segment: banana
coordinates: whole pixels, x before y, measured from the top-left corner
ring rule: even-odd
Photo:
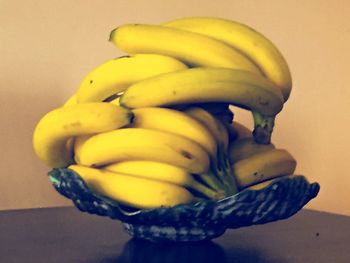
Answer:
[[[197,143],[205,149],[209,155],[216,156],[217,146],[215,140],[210,132],[206,127],[196,120],[188,115],[180,111],[164,108],[150,107],[148,108],[140,108],[132,110],[134,115],[133,122],[128,126],[134,128],[143,128],[162,131],[182,136],[193,141]]]
[[[228,108],[227,110],[220,113],[216,113],[214,114],[215,118],[221,121],[221,123],[225,124],[226,127],[226,124],[229,125],[233,122],[234,115],[233,112],[231,112]]]
[[[236,140],[231,143],[230,142],[229,153],[229,159],[231,164],[233,164],[241,160],[248,158],[253,155],[256,154],[276,148],[275,147],[272,143],[270,144],[260,144],[256,143],[254,139],[250,137],[246,137],[248,138],[244,138]]]
[[[280,176],[289,175],[293,174],[296,167],[296,160],[286,150],[280,149],[273,149],[255,154],[245,159],[239,161],[232,165],[233,174],[237,182],[240,189],[262,182],[269,179],[275,178]]]
[[[64,107],[77,104],[77,94],[75,93],[70,97],[69,97],[67,101],[63,104],[63,108]]]
[[[85,182],[90,189],[95,192],[111,199],[119,203],[136,208],[145,209],[149,209],[163,207],[172,207],[176,205],[190,203],[196,201],[196,198],[187,190],[183,187],[160,181],[143,178],[120,173],[116,173],[105,170],[86,167],[78,165],[72,165],[67,167],[77,173]]]
[[[37,155],[44,163],[53,168],[64,167],[73,163],[73,153],[67,147],[67,140],[72,137],[80,135],[90,134],[108,131],[117,129],[130,123],[133,115],[131,111],[121,107],[106,103],[88,103],[84,104],[77,104],[59,108],[49,112],[39,121],[35,128],[33,136],[33,146]]]
[[[181,136],[169,133],[147,129],[137,128],[125,128],[98,134],[87,139],[79,148],[75,153],[75,158],[78,164],[89,166],[97,167],[121,161],[138,160],[145,160],[163,162],[182,167],[193,173],[203,173],[207,171],[209,166],[209,158],[207,153],[201,146],[194,142]]]
[[[217,103],[213,102],[215,103],[200,103],[192,106],[203,108],[204,109],[213,115],[216,115],[224,113],[229,109],[229,104],[227,103]]]
[[[287,176],[283,176],[276,178],[270,179],[266,181],[256,184],[246,188],[246,189],[253,190],[260,190],[267,187],[273,183],[283,178],[295,176],[296,175],[285,175]]]
[[[169,72],[186,69],[187,66],[174,58],[162,55],[152,54],[137,54],[133,56],[125,56],[110,60],[97,67],[88,74],[81,83],[77,93],[77,100],[79,103],[86,102],[94,102],[103,101],[112,95],[117,94],[125,90],[130,85],[143,79]]]
[[[211,132],[207,128],[205,124],[195,118],[193,118],[187,114],[177,110],[164,108],[148,107],[150,108],[139,108],[133,110],[135,117],[132,123],[127,127],[134,128],[143,128],[162,131],[175,134],[181,136],[195,142],[205,149],[212,161],[215,160],[218,154],[217,143]],[[217,180],[212,173],[205,173],[207,174],[195,175],[200,177],[200,180],[219,193],[222,189],[221,183]]]
[[[233,129],[232,124],[233,123],[228,123],[224,120],[219,118],[219,121],[222,123],[226,130],[228,135],[228,139],[229,143],[235,140],[236,140],[237,136],[238,136],[235,130]]]
[[[232,127],[234,131],[237,135],[236,139],[240,139],[250,137],[252,137],[252,131],[248,128],[242,124],[238,122],[234,121],[233,120]]]
[[[126,174],[149,179],[162,181],[174,184],[180,186],[189,188],[194,190],[198,192],[208,198],[212,199],[217,200],[221,198],[217,193],[204,185],[195,180],[193,176],[185,169],[180,167],[164,163],[149,161],[139,160],[137,161],[126,161],[113,164],[103,167],[104,170],[107,170],[112,172]]]
[[[182,18],[167,22],[164,26],[201,34],[223,42],[224,43],[238,50],[248,57],[257,65],[267,78],[271,80],[279,86],[283,94],[285,102],[287,100],[290,94],[292,86],[292,80],[290,71],[287,63],[282,54],[272,42],[263,35],[250,27],[244,24],[229,20],[220,18],[208,17],[189,17],[187,18]]]
[[[256,65],[238,51],[219,41],[199,34],[177,29],[157,25],[137,24],[125,24],[113,30],[110,35],[110,41],[117,47],[130,54],[145,53],[149,53],[160,54],[170,56],[180,60],[192,66],[220,67],[246,70],[260,75],[262,74]]]
[[[230,104],[228,103],[217,103],[213,102],[215,103],[205,103],[193,104],[189,104],[193,107],[198,107],[202,108],[207,111],[211,114],[217,119],[218,119],[223,123],[232,123],[234,115],[232,111],[229,108]]]
[[[77,97],[75,92],[71,97],[69,97],[63,105],[62,107],[64,107],[77,104]],[[66,144],[66,151],[71,152],[72,152],[74,146],[74,142],[75,138],[73,137],[69,138],[68,137]]]
[[[214,117],[215,123],[216,121],[216,125],[218,128],[218,130],[217,130],[220,135],[221,140],[221,144],[225,153],[228,151],[229,141],[229,134],[223,122],[218,119]]]
[[[120,97],[119,96],[115,98],[110,101],[109,102],[115,105],[120,106],[120,101],[119,103]]]
[[[120,98],[120,104],[130,108],[135,108],[155,106],[171,105],[183,103],[212,102],[225,102],[255,111],[267,116],[274,116],[282,110],[283,104],[283,97],[276,85],[264,78],[249,72],[245,71],[221,68],[193,68],[174,72],[167,73],[140,81],[130,86]]]
[[[217,102],[226,102],[252,111],[254,119],[255,128],[253,134],[257,142],[262,143],[269,143],[274,123],[275,115],[281,111],[283,106],[283,98],[281,92],[276,85],[264,78],[249,72],[237,70],[220,68],[193,68],[164,74],[141,81],[130,86],[120,98],[120,104],[129,108],[134,108],[169,105],[188,103]]]
[[[82,135],[74,137],[73,149],[74,153],[74,157],[75,163],[78,163],[76,155],[77,155],[76,153],[80,152],[82,147],[86,141],[94,135],[97,135],[95,134],[89,134],[87,135]]]
[[[230,109],[229,107],[230,105],[226,103],[205,103],[201,104],[197,104],[196,106],[198,106],[204,109],[210,113],[211,114],[212,114],[215,119],[220,122],[219,124],[221,131],[225,129],[223,137],[228,137],[226,138],[230,141],[236,138],[236,134],[233,130],[232,125],[231,127],[234,118],[234,114],[233,113]],[[227,147],[224,149],[227,150]]]
[[[198,121],[207,128],[214,138],[215,138],[217,145],[222,145],[223,150],[228,148],[228,137],[227,133],[224,132],[224,130],[219,121],[217,121],[213,115],[204,109],[200,107],[191,107],[186,109],[185,108],[184,113],[185,113],[194,119]]]
[[[238,190],[234,178],[230,175],[232,174],[228,159],[227,153],[228,149],[229,141],[228,133],[224,125],[212,115],[212,114],[200,107],[191,107],[184,110],[184,112],[200,122],[207,127],[214,137],[218,146],[216,157],[212,159],[213,163],[212,164],[213,176],[217,177],[223,186],[222,187],[228,195],[236,193]],[[215,184],[218,185],[218,183]]]

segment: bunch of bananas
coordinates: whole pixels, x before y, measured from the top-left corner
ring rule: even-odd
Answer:
[[[279,177],[293,175],[297,161],[285,150],[277,149],[270,143],[275,117],[281,110],[290,93],[292,84],[288,65],[279,51],[267,38],[244,24],[219,18],[205,17],[193,17],[174,20],[160,25],[132,24],[122,25],[111,32],[110,41],[128,55],[104,62],[86,76],[75,93],[63,106],[48,113],[40,120],[35,129],[33,139],[34,150],[42,161],[52,168],[68,168],[79,174],[91,190],[129,207],[142,208],[172,207],[178,204],[190,203],[204,198],[216,200],[232,195],[246,188],[259,189]],[[230,105],[234,105],[251,111],[254,122],[253,131],[234,121]]]

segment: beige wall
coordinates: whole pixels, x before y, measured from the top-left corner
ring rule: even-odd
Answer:
[[[163,1],[159,0],[133,1],[41,0],[0,0],[0,7],[0,144],[1,164],[0,187],[0,209],[8,209],[71,205],[54,191],[45,175],[48,169],[34,156],[31,145],[31,138],[34,125],[44,113],[62,103],[77,87],[84,75],[95,66],[108,59],[122,54],[107,42],[110,30],[120,24],[137,22],[156,23],[183,16],[204,15],[219,16],[247,23],[263,33],[276,43],[288,60],[293,74],[294,89],[284,111],[279,115],[273,139],[276,145],[288,149],[298,160],[297,173],[304,174],[312,181],[319,181],[322,187],[318,198],[310,203],[309,208],[350,215],[350,162],[347,150],[350,146],[348,131],[350,127],[350,91],[349,87],[350,67],[350,21],[348,16],[350,12],[350,1],[335,0],[283,1],[278,0],[210,1],[179,0]],[[238,111],[235,117],[250,126],[251,121],[248,112]]]

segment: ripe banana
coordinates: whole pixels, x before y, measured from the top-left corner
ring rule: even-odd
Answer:
[[[247,187],[246,189],[253,190],[260,190],[266,187],[279,180],[283,178],[295,176],[296,175],[285,175],[287,176],[283,176],[276,178],[270,179],[266,181],[264,181],[260,183]]]
[[[219,179],[225,190],[228,195],[236,193],[238,190],[235,183],[234,179],[231,175],[231,167],[230,167],[227,154],[229,139],[227,131],[224,125],[212,115],[212,114],[200,107],[191,107],[184,110],[184,112],[200,122],[207,127],[214,137],[218,146],[217,151],[216,158],[212,158],[212,164],[213,176],[215,176]]]
[[[204,109],[200,107],[192,107],[185,109],[184,112],[185,113],[205,126],[206,128],[212,135],[215,139],[218,146],[222,145],[222,149],[227,149],[228,145],[228,138],[227,133],[224,132],[222,126],[220,126],[220,122],[216,120],[214,116],[210,113]]]
[[[219,41],[199,34],[177,29],[157,25],[135,24],[125,24],[113,30],[110,35],[110,41],[117,47],[130,54],[142,53],[147,54],[152,53],[170,56],[180,60],[192,66],[220,67],[246,70],[260,75],[262,74],[256,65],[238,51]]]
[[[62,107],[64,107],[77,104],[77,97],[75,92],[71,97],[69,97],[63,105]],[[66,144],[66,151],[68,152],[72,152],[74,145],[75,137],[70,137],[72,138],[68,138]]]
[[[103,169],[113,172],[131,175],[139,177],[171,183],[182,187],[186,187],[194,190],[206,197],[215,200],[217,200],[222,197],[217,193],[204,185],[195,180],[193,176],[185,169],[180,167],[164,163],[158,162],[140,160],[138,161],[126,161],[113,164],[104,167]]]
[[[113,99],[110,101],[109,102],[115,105],[120,106],[120,101],[119,103],[120,97],[121,96],[117,96],[117,97]]]
[[[213,115],[217,115],[225,113],[228,109],[229,111],[229,104],[227,103],[217,103],[213,102],[215,103],[202,103],[194,105],[193,106],[202,108],[209,112],[209,113]]]
[[[283,98],[281,93],[275,84],[262,77],[246,71],[220,68],[193,68],[164,74],[143,80],[132,85],[124,92],[120,99],[120,104],[132,108],[155,106],[171,105],[183,103],[212,102],[226,102],[255,111],[267,116],[273,116],[280,112],[283,106]]]
[[[286,150],[280,149],[272,149],[270,150],[255,154],[245,159],[239,161],[232,165],[233,174],[238,184],[239,188],[244,188],[264,181],[270,179],[275,178],[280,176],[289,175],[293,174],[296,167],[296,160]]]
[[[216,117],[215,118],[221,121],[221,123],[225,124],[225,128],[227,123],[227,125],[231,125],[233,121],[234,116],[233,112],[228,109],[227,110],[220,113],[218,113],[212,114]]]
[[[281,111],[283,106],[283,97],[276,85],[264,78],[249,72],[244,71],[220,68],[193,68],[164,74],[141,81],[130,86],[120,98],[120,105],[133,108],[170,105],[186,103],[211,102],[227,102],[246,109],[250,109],[253,114],[255,127],[253,134],[257,142],[262,143],[269,143],[274,123],[275,115]]]
[[[95,134],[89,134],[87,135],[82,135],[74,137],[74,142],[73,146],[74,156],[75,163],[78,163],[77,158],[77,153],[79,153],[80,152],[82,147],[86,141],[94,135],[97,135]]]
[[[256,143],[254,139],[250,137],[246,137],[248,138],[242,138],[234,141],[230,143],[229,152],[229,159],[231,164],[233,164],[241,160],[248,158],[253,155],[256,154],[273,149],[276,147],[272,144],[260,144]]]
[[[220,135],[222,148],[225,153],[227,153],[229,144],[229,135],[227,130],[223,122],[218,119],[214,117],[215,123],[216,121],[216,125],[218,129],[219,130],[217,130]]]
[[[215,157],[217,152],[217,146],[215,140],[209,130],[203,125],[195,119],[184,113],[176,110],[164,108],[150,107],[146,108],[141,108],[132,110],[134,115],[133,122],[128,126],[134,128],[143,128],[162,131],[182,136],[193,141],[197,143],[205,149],[209,155]]]
[[[204,109],[210,113],[211,114],[212,114],[215,119],[220,122],[219,125],[222,130],[224,128],[221,126],[224,126],[225,134],[224,136],[230,141],[235,139],[237,136],[235,132],[233,131],[232,124],[234,118],[234,114],[233,113],[230,109],[229,107],[230,105],[226,103],[205,103],[196,105]],[[227,150],[227,147],[224,149]]]
[[[219,40],[228,45],[238,50],[251,59],[260,69],[264,74],[267,77],[279,86],[283,94],[285,102],[288,98],[291,91],[292,83],[290,71],[287,63],[283,56],[274,44],[262,34],[256,31],[247,25],[226,19],[210,17],[189,17],[187,18],[182,18],[171,21],[164,24],[165,26],[205,35],[214,39]]]
[[[249,137],[252,137],[252,131],[248,128],[242,124],[238,122],[234,121],[233,120],[232,127],[234,131],[237,135],[236,140]]]
[[[69,97],[67,101],[63,104],[63,107],[77,104],[77,94],[75,93],[70,97]]]
[[[87,185],[92,191],[114,200],[119,203],[136,208],[145,209],[149,209],[163,207],[171,207],[180,204],[184,204],[194,202],[196,199],[190,192],[183,187],[160,181],[147,179],[120,173],[116,173],[105,170],[91,168],[78,165],[72,165],[67,167],[80,175]]]
[[[116,130],[98,134],[91,137],[84,142],[75,153],[75,158],[78,163],[87,166],[97,167],[117,162],[131,160],[146,160],[163,162],[182,167],[193,173],[203,173],[207,171],[209,166],[209,158],[207,153],[201,146],[194,142],[181,136],[164,132],[139,128],[124,128]]]
[[[138,128],[144,128],[162,131],[179,135],[191,140],[197,143],[205,149],[213,161],[217,158],[218,153],[217,142],[208,128],[206,124],[196,118],[193,118],[189,115],[180,111],[171,109],[151,107],[149,108],[141,108],[133,110],[135,117],[132,123],[127,127]],[[222,183],[216,179],[212,173],[208,172],[208,173],[199,175],[201,180],[210,187],[218,192],[222,192]],[[212,118],[212,122],[216,125],[215,120],[210,114],[206,112]],[[219,137],[221,133],[217,132]]]
[[[134,56],[125,56],[110,60],[100,65],[89,73],[82,82],[77,92],[77,100],[79,103],[86,102],[94,102],[103,101],[109,97],[125,90],[130,85],[143,79],[169,72],[186,69],[187,66],[174,58],[162,55],[152,54],[137,54]]]
[[[33,136],[33,146],[36,153],[41,160],[49,166],[55,168],[67,166],[73,162],[73,153],[67,147],[67,140],[72,137],[80,135],[90,134],[108,131],[117,129],[130,123],[133,115],[131,111],[121,107],[106,103],[87,103],[85,104],[77,104],[59,108],[47,113],[38,123],[35,128]]]

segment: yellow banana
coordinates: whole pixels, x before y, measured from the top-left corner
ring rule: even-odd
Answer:
[[[103,101],[109,97],[125,90],[130,85],[143,79],[169,72],[185,69],[188,67],[187,66],[174,58],[162,55],[150,54],[137,54],[134,56],[125,56],[110,60],[100,65],[89,73],[82,82],[77,92],[77,100],[79,103],[84,102],[94,102]]]
[[[213,115],[214,115],[216,119],[220,120],[220,122],[224,124],[226,128],[227,125],[231,125],[233,121],[234,116],[233,112],[232,112],[228,109],[226,109],[226,110],[220,113],[213,113]]]
[[[234,121],[233,120],[232,127],[234,131],[237,135],[236,140],[249,137],[252,137],[252,131],[248,128],[242,124],[238,122]]]
[[[125,24],[113,30],[110,35],[110,41],[117,47],[130,54],[145,53],[150,53],[166,55],[176,58],[192,66],[222,67],[246,70],[261,75],[260,71],[256,65],[238,51],[219,41],[199,34],[177,29],[157,25],[135,24]]]
[[[231,175],[231,168],[229,164],[227,153],[229,140],[228,133],[224,125],[212,115],[212,114],[200,107],[191,107],[184,110],[184,112],[200,122],[207,127],[214,137],[217,143],[218,147],[216,157],[212,161],[213,176],[216,176],[220,181],[223,186],[222,187],[228,195],[236,193],[238,190],[234,181]],[[218,185],[218,183],[215,184]]]
[[[224,124],[219,119],[215,118],[216,125],[218,128],[218,133],[220,134],[221,142],[223,149],[223,150],[226,154],[228,150],[229,140],[229,135],[227,130]]]
[[[143,128],[162,131],[179,135],[191,140],[197,143],[205,149],[209,155],[216,156],[217,146],[215,140],[207,128],[195,119],[184,113],[176,110],[164,108],[149,107],[147,108],[141,108],[132,110],[135,117],[129,127],[138,128]]]
[[[132,123],[127,127],[136,128],[143,128],[162,131],[182,136],[195,142],[204,148],[213,161],[217,156],[217,143],[211,132],[207,129],[206,125],[202,123],[195,118],[193,118],[187,114],[177,110],[162,108],[151,107],[149,108],[141,108],[132,110],[135,116]],[[207,174],[195,175],[200,177],[200,180],[218,192],[222,192],[222,187],[220,182],[215,179],[213,173],[205,173]]]
[[[262,143],[269,143],[274,123],[275,115],[281,111],[283,106],[283,98],[281,92],[275,84],[262,77],[246,71],[220,68],[193,68],[164,74],[141,81],[130,86],[120,98],[120,104],[130,108],[134,108],[194,103],[211,102],[226,102],[252,111],[255,125],[253,134],[257,142]]]
[[[229,108],[229,104],[227,103],[217,103],[213,102],[215,103],[202,103],[194,105],[193,106],[202,108],[209,112],[209,113],[213,115],[217,115],[225,113]]]
[[[267,116],[273,116],[280,112],[283,106],[283,98],[281,93],[275,84],[262,77],[246,71],[220,68],[193,68],[164,74],[143,80],[132,85],[124,92],[120,99],[120,104],[132,108],[169,105],[184,103],[211,102],[226,102],[255,111]]]
[[[214,39],[219,40],[228,45],[238,50],[251,59],[269,79],[276,83],[281,88],[285,101],[289,97],[292,85],[292,81],[290,71],[287,63],[283,56],[274,44],[262,34],[256,31],[247,25],[226,19],[210,17],[190,17],[186,18],[181,18],[165,23],[164,25],[169,27],[188,31],[205,35]]]
[[[115,98],[110,101],[109,102],[115,105],[120,106],[120,101],[119,103],[120,97],[119,96]]]
[[[219,131],[221,131],[221,134],[226,142],[225,144],[224,142],[225,148],[226,151],[228,148],[228,142],[229,140],[233,140],[236,136],[236,134],[233,130],[231,126],[233,121],[234,115],[232,111],[231,111],[229,107],[230,105],[226,103],[203,103],[201,104],[197,104],[193,106],[195,107],[199,107],[210,113],[217,120],[215,121],[219,121]]]
[[[201,146],[194,142],[181,136],[164,132],[139,128],[125,128],[98,134],[91,137],[84,142],[75,153],[75,158],[78,163],[83,165],[96,167],[122,161],[137,160],[146,160],[163,162],[182,167],[188,170],[192,173],[203,173],[207,171],[209,166],[209,158],[207,153]]]
[[[87,185],[92,191],[109,198],[119,203],[136,208],[145,209],[149,209],[163,207],[171,207],[180,204],[184,204],[194,202],[196,199],[190,192],[183,187],[176,185],[160,181],[147,179],[120,173],[116,173],[105,170],[91,168],[78,165],[72,165],[67,167],[80,175]]]
[[[264,188],[281,179],[287,177],[291,177],[296,175],[285,175],[287,176],[283,176],[276,178],[270,179],[266,181],[264,181],[260,183],[247,187],[246,189],[253,190],[260,190]]]
[[[130,123],[132,116],[132,112],[124,108],[116,106],[112,104],[104,103],[88,103],[84,104],[77,104],[59,108],[49,112],[39,121],[35,128],[33,136],[33,147],[38,157],[47,165],[54,168],[67,166],[73,162],[73,152],[67,149],[67,140],[72,137],[80,135],[90,134],[108,131],[117,129]]]
[[[77,104],[77,97],[75,92],[71,97],[69,97],[63,105],[63,107],[64,107]],[[66,151],[71,152],[72,152],[74,146],[74,142],[75,138],[73,137],[69,138],[68,137],[66,144]]]
[[[77,94],[75,93],[70,97],[69,97],[67,101],[63,104],[63,108],[64,107],[77,104]]]
[[[275,148],[275,147],[272,143],[268,144],[260,144],[256,143],[254,139],[250,137],[246,137],[248,138],[242,138],[234,141],[230,143],[229,152],[229,159],[232,164],[233,164],[239,161],[247,158],[255,154],[270,150]]]
[[[198,121],[207,128],[212,135],[215,139],[217,144],[220,145],[225,149],[227,149],[228,145],[228,138],[227,133],[223,132],[223,129],[219,121],[216,120],[213,115],[204,109],[200,107],[192,107],[185,109],[184,112],[194,119]]]
[[[78,163],[76,156],[77,155],[76,153],[80,152],[82,147],[86,141],[94,135],[97,135],[95,134],[89,134],[87,135],[82,135],[74,137],[74,142],[73,146],[74,156],[75,163]]]
[[[186,169],[176,166],[165,163],[149,161],[140,160],[138,161],[126,161],[113,164],[103,167],[104,170],[107,170],[112,172],[126,174],[149,179],[162,181],[189,188],[194,190],[208,198],[213,199],[218,199],[223,196],[220,196],[214,191],[202,184],[195,180],[194,178]]]
[[[226,103],[201,103],[197,104],[189,104],[193,107],[198,107],[202,108],[211,114],[218,120],[226,127],[226,124],[231,125],[233,121],[234,116],[233,112],[229,109],[230,104]]]
[[[270,179],[275,178],[280,176],[289,175],[293,174],[296,167],[296,160],[286,150],[280,149],[272,149],[270,150],[255,154],[245,159],[239,161],[232,165],[233,174],[238,184],[239,188],[244,188],[264,181]]]

